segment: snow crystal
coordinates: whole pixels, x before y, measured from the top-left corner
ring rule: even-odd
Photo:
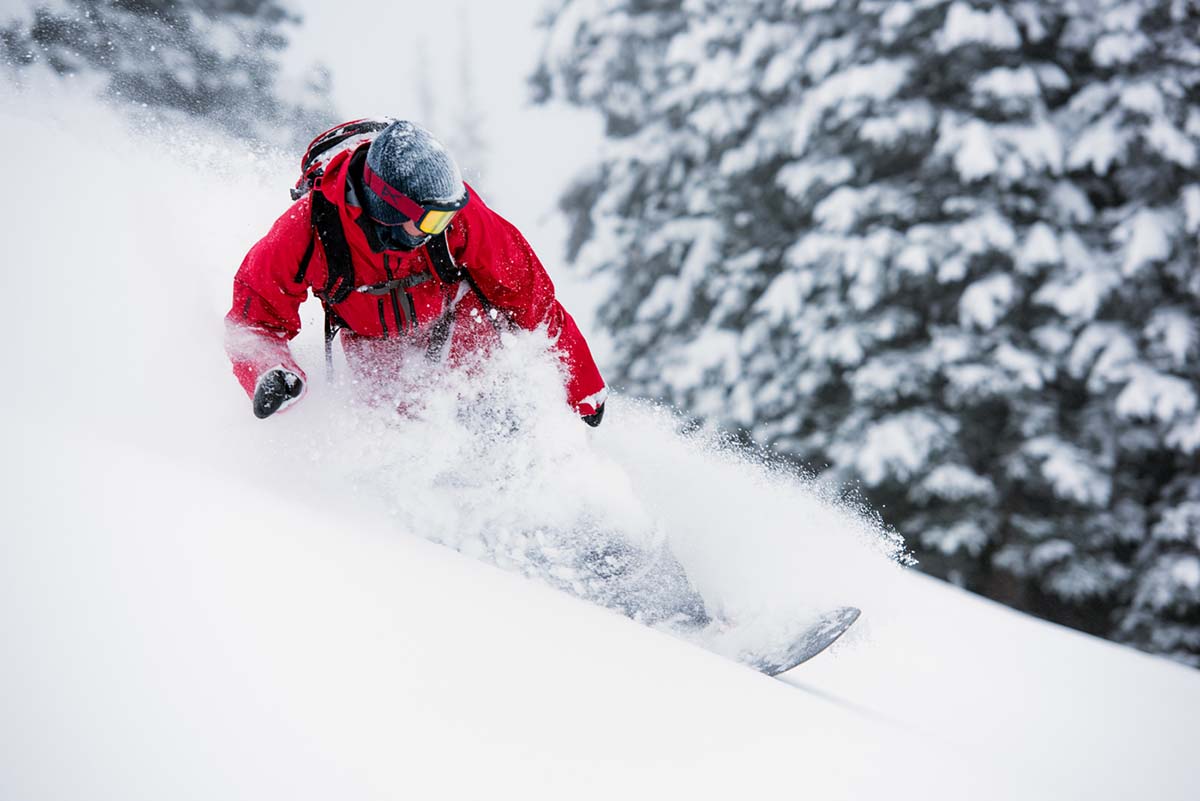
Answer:
[[[1170,216],[1164,212],[1142,209],[1118,229],[1115,237],[1125,245],[1125,257],[1120,271],[1126,276],[1133,276],[1152,263],[1164,261],[1171,255],[1171,232],[1175,226]]]
[[[960,0],[951,6],[941,29],[936,36],[937,46],[942,53],[967,45],[982,45],[998,50],[1011,50],[1019,47],[1021,43],[1020,34],[1014,21],[1000,8],[993,8],[986,12],[976,10]]]

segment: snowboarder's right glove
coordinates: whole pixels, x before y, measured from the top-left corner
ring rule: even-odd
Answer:
[[[605,408],[604,402],[601,402],[594,413],[589,415],[583,415],[582,418],[590,427],[598,427],[603,419]]]
[[[262,375],[257,382],[253,402],[253,411],[257,418],[264,419],[293,403],[304,393],[304,381],[293,372],[280,368],[276,368]]]

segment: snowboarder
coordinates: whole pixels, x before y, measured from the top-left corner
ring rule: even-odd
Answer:
[[[331,365],[330,344],[339,331],[349,367],[369,383],[402,369],[407,358],[426,358],[454,364],[496,345],[504,325],[533,330],[543,326],[568,369],[567,400],[589,425],[601,423],[607,389],[580,330],[556,299],[550,278],[520,231],[490,209],[463,180],[451,155],[428,131],[408,121],[357,120],[326,131],[309,146],[291,206],[248,253],[234,278],[233,303],[227,317],[226,347],[238,379],[253,401],[253,413],[262,419],[284,410],[305,396],[307,377],[292,357],[288,343],[300,330],[299,308],[311,289],[326,309],[326,362]],[[551,583],[652,625],[665,625],[722,651],[721,634],[678,560],[663,544],[640,549],[587,527],[564,538],[566,564],[546,562]],[[747,664],[775,676],[824,649],[854,621],[859,611],[848,607],[799,626],[794,634],[767,648],[731,654]]]
[[[531,247],[518,230],[494,211],[463,181],[458,167],[444,146],[425,129],[409,121],[357,121],[327,132],[313,142],[344,143],[340,152],[303,176],[296,200],[246,256],[234,278],[232,307],[226,316],[226,346],[236,377],[253,401],[254,415],[263,419],[288,408],[305,396],[307,377],[292,357],[288,343],[300,330],[299,308],[311,288],[326,308],[326,356],[331,366],[330,343],[340,330],[348,364],[360,377],[396,371],[418,348],[428,358],[453,364],[495,345],[504,325],[533,330],[543,326],[569,371],[566,389],[569,402],[587,424],[600,424],[607,390],[581,331],[555,297],[553,284]],[[359,144],[344,131],[360,131],[364,122],[373,132]]]

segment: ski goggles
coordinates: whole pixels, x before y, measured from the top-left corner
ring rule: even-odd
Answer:
[[[465,188],[461,199],[451,203],[420,204],[387,183],[365,163],[363,174],[365,186],[389,206],[401,214],[406,219],[394,221],[376,220],[383,225],[397,225],[407,221],[412,221],[422,233],[433,235],[441,234],[449,225],[453,218],[469,201],[469,192]]]

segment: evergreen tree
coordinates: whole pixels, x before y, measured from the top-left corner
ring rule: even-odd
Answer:
[[[618,277],[600,315],[617,339],[617,382],[734,427],[843,481],[856,480],[913,545],[925,569],[1028,611],[1196,663],[1200,660],[1200,409],[1198,234],[1200,230],[1200,48],[1196,43],[1200,4],[1181,0],[1018,2],[819,0],[564,0],[548,20],[547,48],[534,82],[543,99],[560,98],[602,111],[609,139],[603,158],[565,197],[577,264]]]
[[[282,27],[300,20],[276,0],[66,0],[65,4],[33,5],[25,16],[11,21],[0,31],[0,47],[8,66],[19,70],[41,62],[62,77],[91,72],[107,76],[106,95],[158,115],[182,114],[204,119],[237,136],[273,143],[306,143],[316,131],[331,123],[328,71],[316,67],[296,86],[283,86],[277,55],[288,45]]]

